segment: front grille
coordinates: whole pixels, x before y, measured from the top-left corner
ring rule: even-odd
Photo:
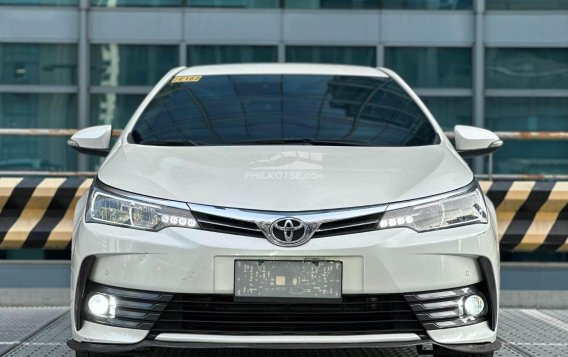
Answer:
[[[425,335],[424,329],[402,295],[397,294],[377,295],[344,295],[341,303],[295,303],[235,302],[232,295],[175,294],[150,331],[149,338],[153,338],[162,333],[187,333],[241,335],[331,335],[393,333],[413,333]]]
[[[197,220],[201,228],[205,230],[229,234],[248,236],[262,238],[266,237],[255,223],[241,220],[214,215],[193,211],[192,213]]]
[[[383,213],[378,213],[376,214],[366,215],[347,219],[343,219],[326,222],[321,224],[314,234],[313,238],[317,238],[340,235],[359,233],[375,230]]]
[[[229,234],[247,236],[261,238],[265,238],[264,234],[256,223],[233,218],[216,215],[196,211],[192,211],[194,216],[203,230]],[[312,238],[320,238],[338,235],[342,235],[366,232],[375,230],[380,220],[382,213],[373,214],[343,219],[338,219],[322,223],[315,232]]]

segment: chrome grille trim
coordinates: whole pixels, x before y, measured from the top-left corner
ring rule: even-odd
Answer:
[[[375,225],[379,223],[379,220],[372,220],[374,221],[369,221],[351,224],[347,224],[347,225],[329,228],[321,228],[316,231],[320,232],[326,232],[336,230],[349,228],[362,226],[366,225],[375,224]]]
[[[480,284],[460,288],[444,290],[440,291],[404,294],[406,300],[426,330],[431,330],[469,325],[479,323],[487,320],[489,315],[487,309],[479,316],[474,317],[464,314],[463,303],[463,299],[474,294],[485,296],[481,290]],[[488,300],[484,297],[487,305],[489,304]]]
[[[266,211],[230,208],[212,206],[189,203],[188,205],[192,212],[197,212],[248,222],[270,222],[283,217],[295,217],[307,223],[321,223],[352,218],[385,212],[387,205],[372,206],[315,211]]]
[[[160,317],[165,308],[167,307],[174,294],[121,288],[109,286],[89,281],[87,283],[85,298],[81,301],[75,302],[81,305],[82,312],[81,316],[84,320],[109,326],[143,330],[149,330]],[[114,316],[100,316],[92,314],[86,307],[86,303],[90,297],[96,294],[101,294],[114,297],[116,305]]]
[[[229,224],[216,222],[211,220],[199,219],[199,223],[201,224],[202,223],[214,225],[219,226],[228,227],[237,229],[241,229],[258,232],[262,232],[261,231],[260,229],[249,228],[243,227],[236,225],[231,225]]]
[[[269,230],[272,223],[277,220],[286,217],[293,217],[306,223],[310,233],[310,238],[326,237],[334,235],[359,233],[374,230],[380,220],[380,216],[386,211],[387,205],[361,207],[331,210],[290,212],[264,211],[220,207],[188,203],[189,207],[203,230],[213,231],[230,234],[269,238],[270,234]]]
[[[457,308],[458,306],[458,302],[456,301],[442,301],[440,302],[425,303],[419,304],[414,304],[413,307],[416,311],[420,311],[437,309],[452,308]]]
[[[441,319],[450,318],[458,318],[460,313],[456,310],[451,310],[449,311],[444,311],[430,312],[422,314],[423,313],[418,313],[416,314],[420,321],[429,320]]]
[[[236,235],[257,237],[258,238],[264,238],[265,234],[261,230],[258,225],[252,222],[237,220],[230,217],[226,217],[193,211],[192,214],[199,223],[201,229],[203,230]]]

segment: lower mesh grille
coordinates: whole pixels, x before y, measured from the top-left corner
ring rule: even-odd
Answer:
[[[89,281],[81,304],[83,308],[82,319],[96,323],[125,328],[150,330],[148,338],[152,339],[162,333],[242,335],[357,335],[368,334],[413,333],[423,337],[427,335],[425,331],[470,325],[489,320],[491,315],[490,301],[485,298],[487,294],[481,284],[454,289],[416,293],[360,295],[343,295],[341,302],[304,302],[300,303],[278,302],[234,301],[233,295],[206,294],[177,294],[118,288],[95,283]],[[113,298],[114,309],[111,316],[97,316],[90,313],[86,307],[87,300],[96,293]],[[478,316],[466,316],[463,311],[463,299],[474,294],[481,295],[486,302],[487,308]]]
[[[234,302],[232,295],[175,294],[150,331],[149,338],[153,338],[162,333],[186,333],[244,335],[333,335],[395,333],[415,333],[421,335],[426,333],[402,295],[395,294],[381,295],[344,295],[341,303],[305,303],[301,304],[283,303]]]

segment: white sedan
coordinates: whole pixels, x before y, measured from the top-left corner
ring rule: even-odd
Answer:
[[[420,352],[443,356],[491,356],[501,345],[496,339],[498,308],[499,258],[495,211],[461,156],[489,154],[503,144],[497,136],[487,130],[464,126],[455,127],[455,149],[424,104],[402,79],[390,70],[353,66],[289,64],[249,64],[177,68],[166,74],[136,110],[119,139],[110,150],[111,126],[90,127],[75,134],[68,143],[82,153],[107,156],[88,194],[79,201],[75,216],[72,252],[72,338],[68,343],[78,356],[139,350],[155,347],[214,348],[373,348],[415,345]]]

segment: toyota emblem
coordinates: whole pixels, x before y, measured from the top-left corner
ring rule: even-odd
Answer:
[[[283,246],[297,246],[305,243],[309,238],[307,226],[303,221],[295,218],[282,218],[273,222],[270,227],[270,240],[275,244]]]

